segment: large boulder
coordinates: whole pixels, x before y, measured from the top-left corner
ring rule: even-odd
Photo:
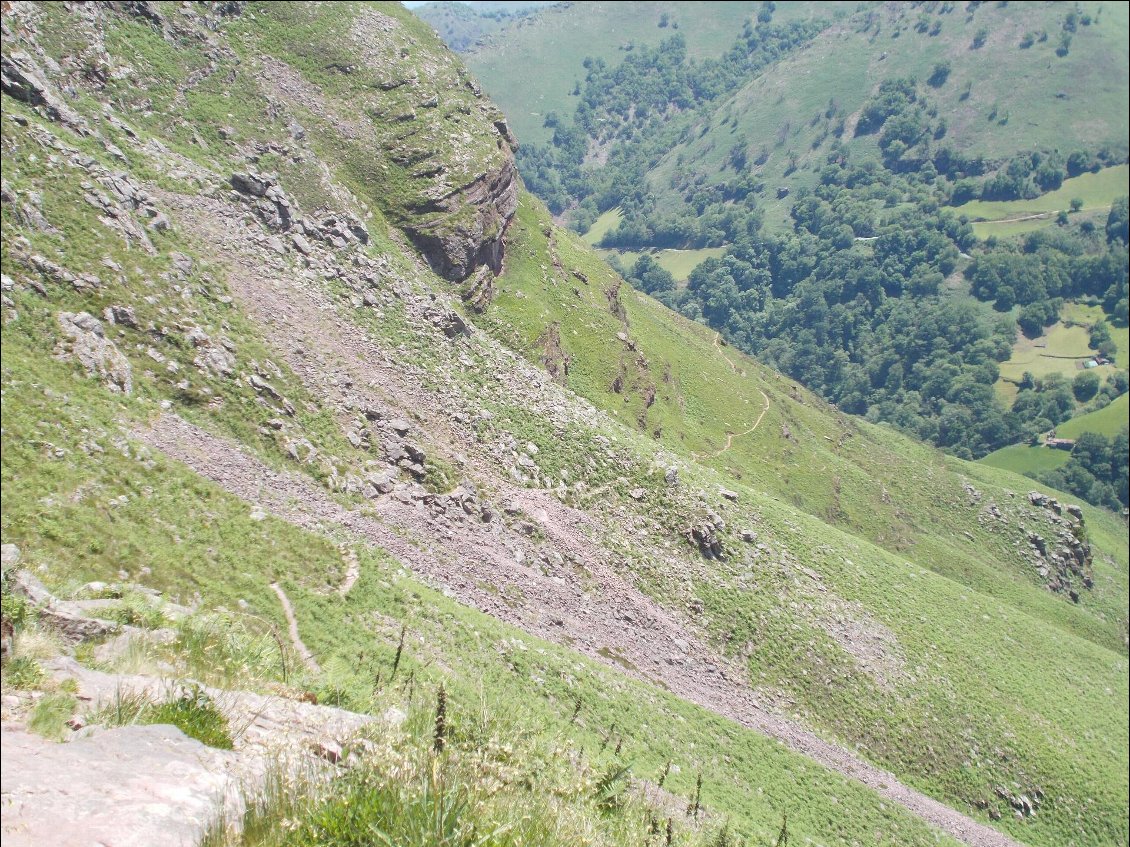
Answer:
[[[73,313],[61,311],[56,318],[64,337],[56,352],[57,358],[77,360],[90,376],[99,377],[108,388],[128,394],[132,392],[132,373],[129,361],[106,336],[101,322],[88,312]]]

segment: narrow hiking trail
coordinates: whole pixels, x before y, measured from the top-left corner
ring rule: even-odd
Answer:
[[[740,433],[727,432],[725,445],[720,449],[712,454],[708,454],[710,458],[716,458],[731,450],[734,439],[744,437],[755,432],[771,407],[771,402],[767,394],[762,389],[758,388],[765,405],[763,409],[751,427]],[[746,373],[738,368],[730,357],[728,357],[722,349],[720,342],[720,334],[716,332],[712,344],[719,354],[728,364],[732,372],[745,377]],[[704,454],[696,454],[696,458],[702,458]]]
[[[296,617],[289,599],[282,587],[277,582],[272,582],[270,586],[279,598],[287,621],[290,640],[298,655],[309,670],[315,673],[320,673],[321,669],[313,654],[301,640]]]

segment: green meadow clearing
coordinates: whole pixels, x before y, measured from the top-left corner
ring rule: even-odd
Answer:
[[[956,207],[955,211],[972,219],[975,234],[981,239],[991,236],[1004,237],[1025,233],[1051,224],[1060,210],[1070,210],[1072,201],[1081,200],[1083,205],[1076,214],[1081,215],[1105,213],[1116,199],[1130,193],[1130,165],[1122,164],[1067,179],[1059,189],[1030,200],[1000,201],[971,201]]]

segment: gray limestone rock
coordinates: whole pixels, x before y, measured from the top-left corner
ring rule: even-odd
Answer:
[[[4,803],[1,812],[5,847],[33,847],[49,844],[59,847],[149,847],[160,844],[176,847],[195,845],[225,802],[236,805],[237,755],[207,747],[170,725],[131,726],[99,732],[64,745],[51,742],[11,725],[4,725],[0,775]]]
[[[102,324],[98,319],[86,312],[73,313],[62,312],[57,315],[58,323],[66,339],[58,346],[56,353],[59,358],[77,360],[85,369],[89,375],[98,377],[112,390],[129,394],[132,390],[132,373],[129,361],[118,349],[113,341],[106,338]]]

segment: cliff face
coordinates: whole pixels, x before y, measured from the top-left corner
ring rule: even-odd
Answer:
[[[480,87],[428,28],[407,14],[393,17],[369,8],[356,15],[351,28],[352,44],[361,63],[375,75],[375,84],[351,97],[350,108],[357,112],[358,95],[364,112],[392,162],[399,184],[386,197],[386,212],[405,232],[439,276],[461,282],[482,266],[501,273],[505,232],[518,207],[519,181],[513,156],[517,143],[500,111],[484,97]]]
[[[407,223],[405,230],[437,274],[447,279],[462,281],[480,267],[488,267],[496,275],[501,273],[504,256],[504,235],[518,205],[518,175],[512,158],[508,158],[497,167],[421,210],[432,214],[429,219],[419,224]]]

